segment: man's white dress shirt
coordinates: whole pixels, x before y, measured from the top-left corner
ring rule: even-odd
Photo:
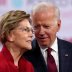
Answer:
[[[59,72],[59,64],[58,51],[58,47],[57,38],[56,38],[52,46],[50,47],[54,50],[51,51],[51,55],[54,57],[55,61],[58,71]],[[47,65],[47,49],[49,48],[42,48],[40,47],[42,53],[45,61]]]

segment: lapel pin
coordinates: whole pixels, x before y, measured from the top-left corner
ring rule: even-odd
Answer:
[[[65,54],[65,56],[68,56],[68,54]]]

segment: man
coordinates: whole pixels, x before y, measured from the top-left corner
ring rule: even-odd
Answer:
[[[54,58],[57,70],[57,72],[72,72],[72,61],[71,63],[72,59],[72,44],[66,41],[59,39],[56,34],[57,34],[57,33],[60,29],[61,25],[60,14],[60,10],[59,12],[58,6],[57,8],[54,4],[50,3],[41,3],[36,6],[34,8],[32,12],[32,22],[35,34],[35,37],[37,38],[34,39],[32,43],[33,47],[33,50],[28,52],[25,56],[29,61],[31,61],[34,66],[36,72],[53,72],[51,71],[50,71],[46,68],[48,68],[47,65],[48,67],[47,63],[48,65],[47,60],[47,55],[48,57],[47,52],[46,50],[49,48],[52,48],[51,54],[53,57]]]

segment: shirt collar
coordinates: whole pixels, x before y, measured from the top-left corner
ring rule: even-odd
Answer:
[[[51,47],[55,52],[58,52],[58,48],[57,39],[57,37]],[[49,48],[41,48],[40,46],[40,49],[42,53],[48,49]]]
[[[58,52],[58,48],[57,39],[57,37],[51,47],[54,51]]]
[[[40,48],[40,49],[42,53],[42,54],[49,48]]]

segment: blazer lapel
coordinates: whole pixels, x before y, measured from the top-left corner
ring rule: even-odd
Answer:
[[[70,57],[69,53],[68,48],[67,49],[64,45],[64,42],[59,39],[58,40],[58,45],[59,57],[59,72],[68,72],[69,63]]]
[[[39,47],[37,43],[36,44],[36,53],[37,59],[35,60],[39,60],[36,62],[39,64],[36,64],[38,69],[38,71],[43,72],[47,72],[47,67],[42,54]]]

